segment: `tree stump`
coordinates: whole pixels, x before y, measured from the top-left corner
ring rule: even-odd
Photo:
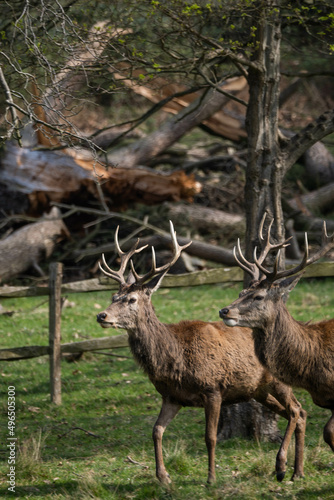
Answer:
[[[218,427],[218,440],[221,441],[235,437],[250,438],[254,438],[258,441],[263,441],[278,442],[282,440],[277,426],[278,416],[255,400],[228,406],[222,406],[220,416]]]

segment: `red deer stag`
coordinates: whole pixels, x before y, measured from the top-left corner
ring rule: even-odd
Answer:
[[[123,254],[118,243],[118,227],[115,236],[115,245],[121,260],[119,271],[114,271],[107,266],[104,256],[102,258],[104,268],[100,265],[102,272],[119,283],[119,292],[113,295],[111,305],[104,311],[97,315],[97,320],[104,329],[110,327],[127,329],[130,347],[135,359],[147,374],[153,384],[162,397],[162,408],[153,429],[156,467],[156,476],[162,483],[169,483],[170,479],[164,464],[162,452],[162,437],[167,426],[183,406],[204,407],[206,419],[205,441],[207,446],[209,462],[208,483],[215,482],[215,453],[217,430],[221,404],[226,405],[249,400],[253,398],[288,420],[288,426],[276,460],[276,473],[279,480],[284,478],[288,446],[294,430],[296,435],[296,443],[294,477],[303,477],[303,453],[306,418],[306,414],[292,393],[291,388],[277,381],[260,364],[255,354],[251,330],[239,328],[234,333],[221,322],[185,321],[175,324],[162,324],[155,314],[151,300],[151,296],[158,288],[164,276],[179,257],[182,251],[191,243],[179,247],[172,223],[169,224],[173,246],[173,256],[170,262],[160,267],[156,267],[154,248],[152,246],[152,266],[150,271],[141,277],[137,274],[131,261],[132,271],[125,281],[124,273],[130,258],[144,248],[137,249],[139,239],[129,252]]]
[[[259,237],[262,249],[258,257],[256,247],[254,253],[254,262],[248,262],[242,254],[239,239],[235,256],[240,267],[253,277],[249,287],[241,292],[238,299],[229,306],[220,310],[220,316],[228,326],[247,327],[252,328],[255,345],[255,351],[260,361],[273,375],[286,384],[306,389],[310,394],[315,404],[331,410],[332,415],[324,429],[324,439],[334,452],[334,319],[313,324],[298,322],[290,315],[285,305],[286,298],[301,277],[305,268],[326,254],[334,245],[334,234],[329,238],[324,223],[321,248],[310,258],[309,256],[307,236],[305,232],[305,253],[301,263],[292,269],[278,270],[279,251],[272,272],[264,267],[264,262],[270,250],[287,247],[289,239],[279,244],[270,244],[271,221],[265,238],[263,234],[264,216],[259,229]],[[239,328],[237,334],[239,338]]]

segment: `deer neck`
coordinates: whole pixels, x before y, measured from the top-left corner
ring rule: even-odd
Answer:
[[[263,328],[254,328],[253,333],[256,353],[261,363],[280,380],[287,384],[307,388],[314,377],[314,371],[319,353],[319,347],[317,342],[308,331],[308,327],[297,321],[293,318],[283,304],[279,304],[277,308],[277,313],[273,319]]]
[[[181,346],[167,324],[161,323],[155,313],[151,303],[145,306],[138,317],[136,329],[128,330],[130,348],[135,359],[151,379],[161,381],[179,381],[181,375],[183,364],[183,359]]]

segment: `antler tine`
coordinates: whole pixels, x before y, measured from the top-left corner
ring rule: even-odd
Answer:
[[[314,262],[325,255],[330,249],[334,247],[334,233],[330,236],[328,236],[327,232],[326,223],[324,220],[322,230],[322,242],[321,247],[313,256],[308,259],[307,264],[308,265]]]
[[[114,241],[115,241],[115,245],[118,255],[120,256],[124,255],[124,253],[121,249],[119,244],[118,239],[119,226],[118,225],[115,232]],[[138,245],[138,241],[137,239],[137,243]]]
[[[304,255],[302,261],[296,266],[292,268],[285,270],[277,272],[275,276],[270,277],[271,281],[292,276],[304,270],[308,266],[316,261],[325,255],[330,249],[334,247],[334,233],[330,236],[328,236],[326,227],[326,223],[324,221],[322,231],[322,243],[320,248],[313,256],[309,257],[309,250],[307,233],[305,233],[305,246]]]
[[[144,284],[149,278],[154,276],[156,272],[156,259],[154,247],[152,245],[151,249],[152,253],[152,262],[150,271],[148,271],[145,275],[141,276],[136,272],[132,259],[130,262],[132,272],[135,278],[136,284],[141,285],[139,284]]]
[[[289,242],[292,238],[292,236],[288,238],[282,242],[275,244],[270,243],[270,239],[272,224],[273,226],[274,219],[272,219],[269,224],[267,231],[265,243],[261,244],[261,251],[260,256],[256,260],[262,264],[271,250],[279,249],[284,248],[288,246]],[[259,235],[260,242],[263,242],[265,238],[263,236],[263,227],[266,216],[266,212],[262,219],[260,224]]]
[[[140,277],[136,272],[134,268],[133,262],[131,260],[131,267],[137,283],[139,285],[143,284],[155,276],[162,273],[166,273],[178,259],[182,251],[186,248],[192,243],[191,241],[185,245],[181,246],[177,243],[176,233],[174,229],[172,221],[170,221],[170,232],[172,240],[173,248],[173,255],[171,261],[162,266],[158,268],[156,266],[156,261],[154,248],[152,245],[152,262],[151,269],[147,273]]]
[[[233,252],[234,257],[239,266],[251,276],[253,280],[258,280],[259,276],[259,272],[257,267],[254,264],[247,261],[242,252],[240,244],[240,240],[238,237],[237,243],[237,247],[234,247]],[[237,254],[238,251],[240,258],[240,260]]]
[[[288,238],[282,242],[275,244],[270,243],[270,239],[272,224],[273,226],[274,219],[271,220],[268,227],[265,239],[263,236],[263,228],[265,220],[267,214],[265,213],[262,218],[260,225],[259,232],[259,238],[261,245],[261,251],[259,257],[257,257],[257,247],[254,248],[254,261],[256,265],[263,274],[265,276],[272,281],[276,280],[279,273],[278,268],[280,256],[280,249],[285,248],[289,245],[289,241],[291,240],[292,236]],[[275,250],[278,249],[277,255],[275,259],[273,271],[268,270],[262,265],[271,250]]]
[[[129,259],[136,253],[142,252],[141,251],[148,246],[145,245],[138,249],[137,247],[139,243],[139,238],[128,252],[123,252],[120,247],[118,240],[118,235],[119,227],[118,225],[115,234],[115,246],[118,254],[121,260],[120,268],[117,272],[113,270],[107,265],[104,254],[102,254],[102,260],[105,270],[99,261],[99,268],[106,276],[110,277],[116,281],[121,284],[125,284],[126,282],[124,275]]]
[[[115,279],[120,282],[118,278],[118,277],[117,273],[110,268],[107,264],[105,259],[105,255],[103,254],[102,253],[101,258],[105,269],[102,267],[100,261],[98,264],[100,269],[105,275],[114,279]]]
[[[296,274],[325,255],[330,249],[334,247],[334,233],[330,236],[328,236],[326,227],[326,223],[324,221],[322,231],[322,243],[320,248],[313,256],[309,257],[309,253],[307,233],[305,233],[305,250],[303,258],[300,264],[295,267],[291,269],[286,270],[285,272],[279,273],[279,277],[285,277],[292,276]]]
[[[257,267],[268,280],[274,281],[277,277],[279,273],[278,269],[279,265],[280,255],[281,248],[286,246],[288,245],[283,245],[279,248],[274,262],[273,271],[271,271],[267,270],[257,258],[256,254],[257,250],[257,247],[254,248],[254,261]]]
[[[278,266],[280,250],[279,250],[274,263],[274,268],[272,272],[266,271],[268,270],[263,269],[263,271],[269,281],[273,282],[279,279],[287,277],[292,276],[303,270],[308,264],[308,254],[309,256],[307,233],[305,233],[305,249],[303,258],[301,262],[296,267],[280,271],[278,271]]]
[[[264,224],[266,217],[267,213],[265,211],[264,213],[261,220],[259,228],[259,239],[261,240],[265,239],[263,237],[263,230]]]

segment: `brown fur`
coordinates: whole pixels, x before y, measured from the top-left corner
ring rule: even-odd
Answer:
[[[159,480],[166,483],[171,481],[164,465],[162,453],[162,436],[166,427],[182,406],[204,407],[206,416],[206,432],[205,437],[209,458],[208,482],[215,481],[215,451],[218,422],[221,404],[230,404],[248,400],[254,398],[289,421],[286,434],[276,459],[276,471],[278,479],[283,479],[286,468],[287,450],[292,434],[296,428],[296,456],[294,477],[303,476],[303,450],[306,416],[300,405],[293,395],[291,388],[277,381],[269,373],[259,362],[255,354],[251,330],[242,328],[230,329],[221,322],[210,323],[201,321],[182,321],[176,324],[164,324],[159,321],[154,311],[151,301],[152,290],[146,285],[140,286],[123,284],[108,308],[97,316],[100,326],[124,328],[128,331],[130,347],[135,359],[147,374],[162,397],[162,409],[153,430],[156,461],[156,474]]]

